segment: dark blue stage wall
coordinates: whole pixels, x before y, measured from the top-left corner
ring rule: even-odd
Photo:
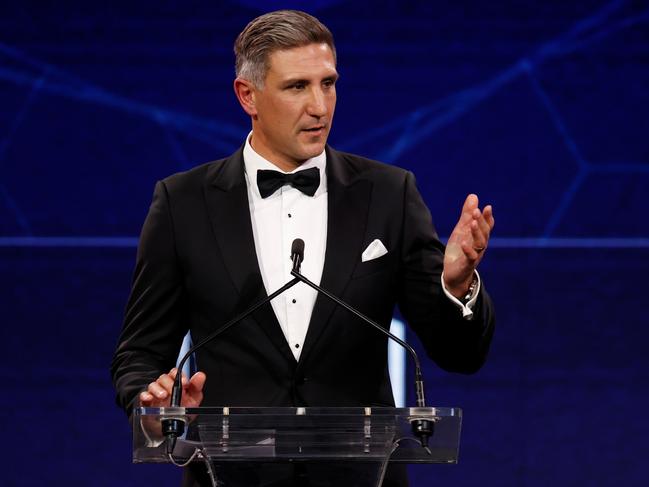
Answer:
[[[649,141],[649,3],[645,1],[520,2],[384,1],[240,2],[135,2],[130,6],[84,2],[3,2],[0,10],[0,262],[3,344],[2,392],[2,485],[176,485],[180,473],[168,466],[130,465],[130,432],[124,414],[114,406],[108,368],[120,327],[134,260],[137,237],[156,179],[230,153],[241,144],[250,126],[233,95],[232,41],[248,20],[266,10],[286,6],[306,8],[328,24],[336,36],[341,77],[331,145],[413,170],[442,237],[450,233],[466,193],[473,192],[494,205],[498,225],[481,271],[497,305],[498,325],[489,361],[479,374],[467,377],[445,373],[427,362],[427,398],[436,405],[465,408],[460,465],[412,468],[413,485],[494,486],[645,486],[647,481],[649,326],[645,296],[649,271]]]

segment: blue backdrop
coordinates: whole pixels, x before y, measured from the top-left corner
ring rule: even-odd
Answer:
[[[133,266],[137,239],[156,179],[230,153],[241,144],[250,126],[232,94],[234,37],[253,16],[278,7],[302,7],[324,20],[336,37],[341,77],[331,145],[413,170],[441,235],[449,235],[466,193],[475,192],[495,206],[496,232],[480,271],[497,305],[498,323],[490,359],[481,372],[469,377],[447,374],[427,363],[428,401],[441,406],[462,406],[465,412],[460,465],[412,468],[413,485],[496,486],[645,486],[647,481],[649,330],[645,297],[649,272],[649,139],[649,3],[645,1],[378,1],[240,2],[3,2],[0,9],[0,305],[3,334],[0,407],[3,442],[2,485],[176,485],[180,474],[170,466],[130,465],[130,432],[124,414],[114,406],[108,368],[119,330]]]

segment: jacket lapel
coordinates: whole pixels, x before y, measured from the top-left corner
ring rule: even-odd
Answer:
[[[366,228],[372,184],[368,179],[357,178],[354,168],[337,152],[327,147],[328,219],[325,261],[320,286],[337,296],[342,297],[353,270],[361,258],[362,248]],[[327,325],[337,304],[319,293],[315,303],[299,363],[303,364]]]
[[[209,169],[204,189],[207,207],[216,241],[232,282],[239,293],[239,299],[234,313],[239,313],[267,296],[262,279],[255,249],[246,183],[244,173],[243,152],[242,148],[221,164],[215,164]],[[273,343],[289,361],[296,362],[271,306],[268,302],[255,312],[252,316]]]

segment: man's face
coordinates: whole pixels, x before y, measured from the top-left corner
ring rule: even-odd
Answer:
[[[253,127],[252,146],[255,151],[284,170],[291,170],[323,151],[331,127],[336,101],[335,83],[338,77],[333,53],[327,44],[311,44],[302,47],[276,51],[270,55],[268,72],[262,89],[253,88],[254,103],[256,113],[252,113]]]

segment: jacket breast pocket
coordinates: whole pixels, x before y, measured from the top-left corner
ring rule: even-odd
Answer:
[[[364,262],[359,262],[356,266],[350,279],[356,279],[384,272],[389,271],[391,267],[391,261],[389,253],[380,257]]]

